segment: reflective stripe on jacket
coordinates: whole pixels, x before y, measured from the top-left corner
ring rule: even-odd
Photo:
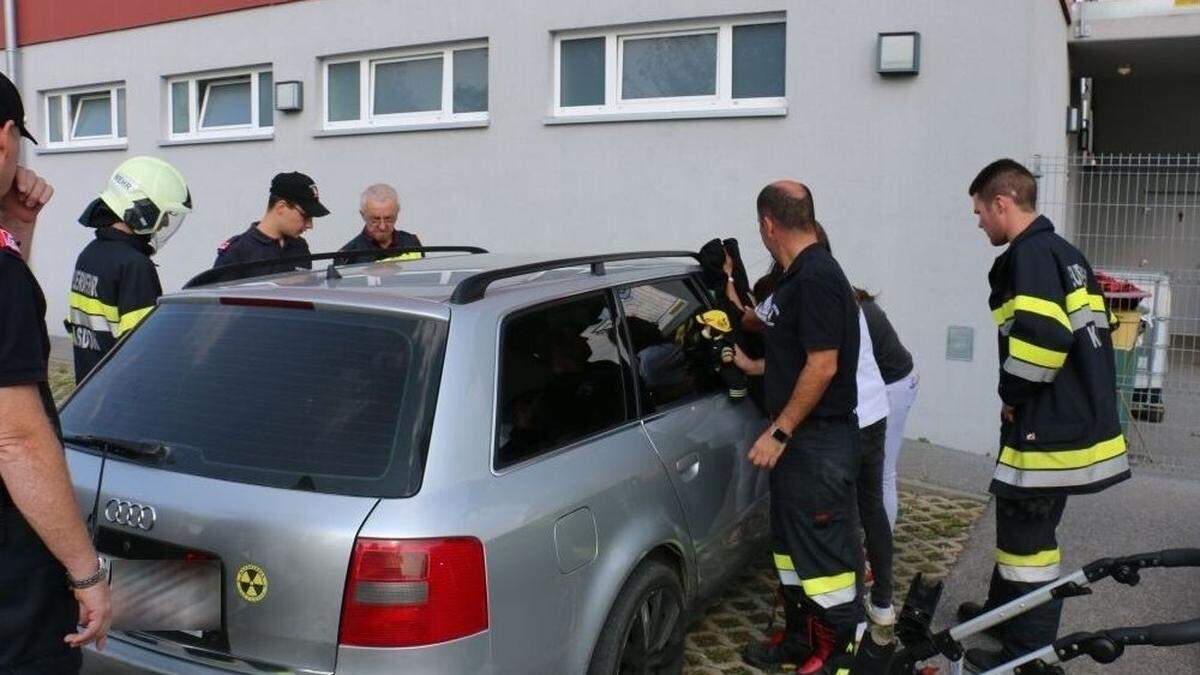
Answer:
[[[1130,476],[1125,443],[1118,417],[1114,358],[1110,327],[1114,324],[1090,264],[1078,250],[1055,233],[1051,222],[1041,215],[996,260],[988,277],[991,285],[989,304],[998,329],[1000,398],[1014,409],[1014,422],[1002,424],[1001,448],[991,489],[994,494],[1016,498],[1038,494],[1075,494],[1095,492]]]

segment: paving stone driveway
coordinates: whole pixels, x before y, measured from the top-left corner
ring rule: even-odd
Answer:
[[[763,672],[742,662],[740,655],[741,646],[750,641],[764,639],[764,631],[775,611],[775,626],[782,626],[782,611],[774,608],[776,579],[768,554],[764,553],[755,566],[744,574],[700,617],[689,628],[684,672],[690,675],[707,675],[754,674]],[[898,610],[912,578],[919,571],[927,577],[945,577],[961,552],[974,523],[983,514],[985,502],[973,499],[902,490],[900,516],[895,535],[896,604]]]

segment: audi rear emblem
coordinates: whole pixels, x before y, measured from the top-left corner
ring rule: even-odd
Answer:
[[[156,512],[153,507],[132,502],[127,500],[111,499],[106,503],[104,514],[107,521],[114,523],[147,531],[153,528],[156,522]]]

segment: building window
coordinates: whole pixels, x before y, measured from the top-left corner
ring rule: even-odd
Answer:
[[[554,116],[662,112],[723,111],[760,108],[777,108],[785,106],[785,25],[782,15],[764,17],[688,22],[603,31],[572,31],[555,34]]]
[[[168,137],[173,140],[205,138],[269,136],[273,130],[273,96],[272,71],[265,67],[169,78],[167,82],[168,117]]]
[[[379,128],[486,121],[488,117],[488,47],[485,43],[397,50],[347,58],[337,57],[324,60],[324,129]]]
[[[45,124],[46,147],[74,147],[109,146],[126,142],[125,117],[125,88],[122,83],[103,87],[92,87],[46,92],[44,96]]]

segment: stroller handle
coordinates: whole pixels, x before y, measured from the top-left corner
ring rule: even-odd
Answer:
[[[1174,623],[1111,629],[1093,632],[1076,633],[1056,640],[1047,654],[1050,663],[1063,662],[1085,655],[1102,664],[1112,663],[1123,655],[1126,647],[1142,645],[1169,647],[1200,642],[1200,618]],[[1029,661],[1027,656],[1021,663]]]
[[[1161,567],[1196,567],[1200,566],[1200,549],[1169,549],[1158,552],[1157,556],[1161,558]]]
[[[1128,645],[1177,646],[1200,642],[1200,618],[1174,623],[1157,624],[1141,627],[1119,628],[1106,631],[1113,640]]]
[[[1135,586],[1139,581],[1137,572],[1142,569],[1156,567],[1200,567],[1200,549],[1192,548],[1188,549],[1168,549],[1115,558],[1103,558],[1084,566],[1083,570],[1090,583],[1111,576],[1118,582]]]

